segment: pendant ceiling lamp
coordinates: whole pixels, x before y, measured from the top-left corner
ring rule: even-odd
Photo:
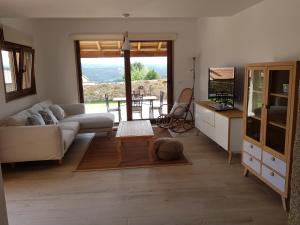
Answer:
[[[130,47],[130,42],[128,36],[128,31],[126,31],[124,37],[124,39],[123,44],[121,49],[123,50],[121,51],[130,50],[131,46]]]
[[[122,46],[121,50],[124,51],[129,50],[131,49],[130,42],[128,36],[128,31],[126,31],[124,35],[123,45]],[[126,19],[130,17],[130,14],[129,13],[125,13],[121,15]]]

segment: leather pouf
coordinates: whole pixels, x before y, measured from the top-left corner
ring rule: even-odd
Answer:
[[[163,160],[167,160],[167,161],[171,160],[175,160],[179,159],[182,155],[183,151],[183,144],[179,141],[173,138],[158,138],[154,143],[154,150],[158,159]]]

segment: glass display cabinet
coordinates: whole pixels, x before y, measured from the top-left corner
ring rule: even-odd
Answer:
[[[245,122],[247,123],[245,124],[246,130],[246,136],[260,143],[262,131],[262,125],[261,121],[262,117],[262,110],[264,98],[264,94],[263,93],[265,77],[266,72],[264,68],[250,68],[247,72],[248,75],[247,80],[247,97],[246,104],[247,102],[246,118]]]
[[[299,62],[281,62],[277,63],[266,63],[250,64],[246,66],[245,75],[244,100],[244,138],[242,156],[242,163],[245,168],[244,176],[250,172],[255,175],[267,184],[282,196],[282,204],[286,210],[286,200],[288,196],[290,179],[293,142],[295,131],[297,101],[297,97],[299,78]]]
[[[290,78],[292,74],[292,68],[287,66],[285,67],[270,67],[268,71],[268,84],[266,96],[266,120],[265,142],[265,146],[270,150],[272,150],[284,157],[286,156],[288,147],[286,141],[288,138],[288,131],[287,126],[290,126],[288,119],[288,116],[290,112],[289,101],[291,92],[292,91],[288,89],[291,87],[290,82]]]

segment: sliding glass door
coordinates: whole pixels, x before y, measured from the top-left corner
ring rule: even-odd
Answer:
[[[115,122],[140,119],[150,119],[154,122],[160,114],[169,112],[167,104],[172,104],[173,100],[173,85],[172,41],[131,41],[131,51],[121,52],[122,41],[76,41],[75,44],[77,64],[79,93],[80,101],[85,103],[87,113],[102,112],[112,112],[115,116]]]
[[[167,89],[168,73],[168,65],[167,42],[163,41],[135,41],[137,42],[131,42],[130,58],[131,78],[132,116],[133,119],[155,119],[162,113],[167,113],[167,97],[168,93]]]
[[[75,44],[78,45],[76,49],[80,48],[80,57],[78,57],[77,61],[79,68],[78,80],[79,85],[80,97],[81,102],[85,104],[86,112],[88,113],[109,112],[115,114],[115,122],[127,120],[127,113],[125,93],[126,93],[126,86],[124,76],[124,58],[120,53],[121,41],[81,41]]]

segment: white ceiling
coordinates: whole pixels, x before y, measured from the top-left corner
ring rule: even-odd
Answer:
[[[165,17],[174,18],[193,18],[213,16],[231,16],[263,0],[0,0],[0,17],[17,17],[40,18],[89,18],[93,17],[98,18],[118,18],[124,13],[130,13],[131,17],[144,18],[161,18]]]

